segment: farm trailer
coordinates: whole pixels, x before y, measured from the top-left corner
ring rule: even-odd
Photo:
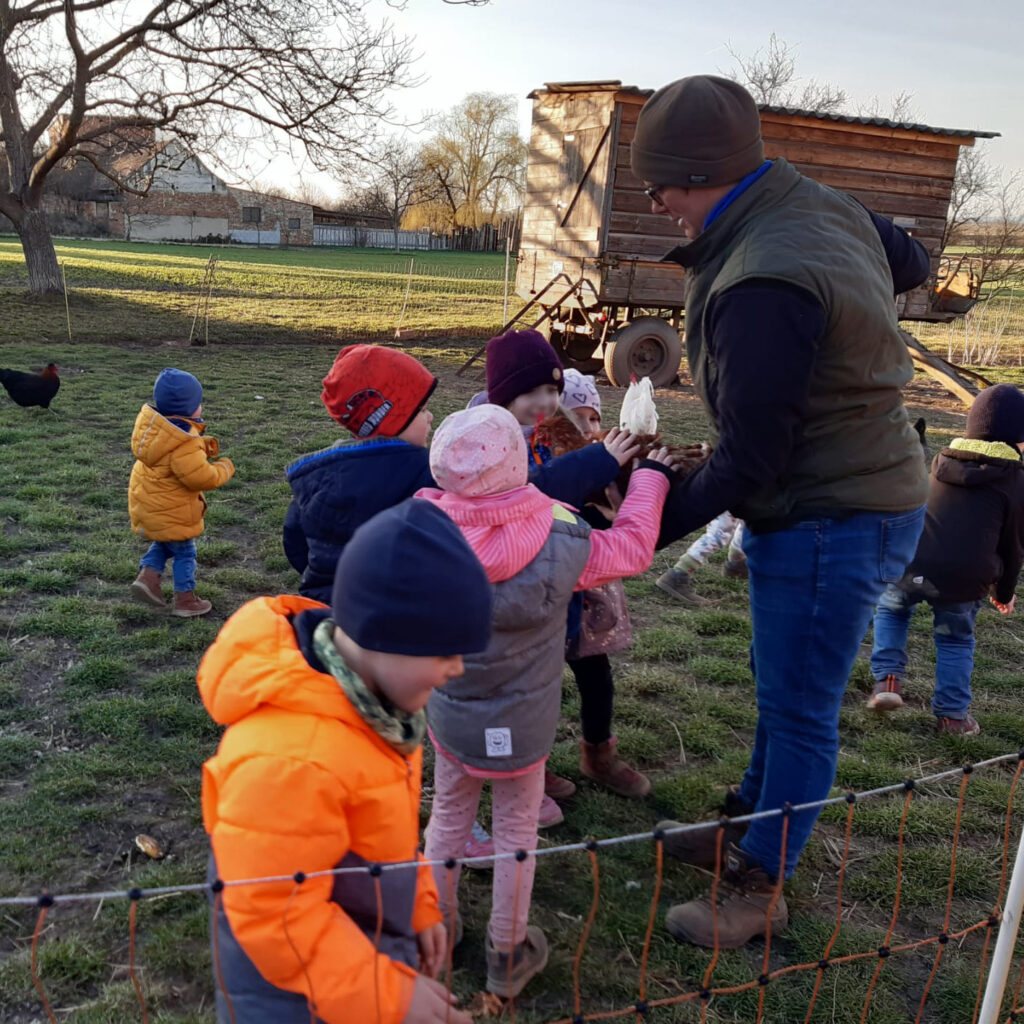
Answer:
[[[660,262],[663,255],[683,241],[667,217],[652,214],[650,201],[630,169],[629,150],[639,112],[651,91],[604,81],[548,84],[530,94],[534,104],[522,236],[515,291],[526,303],[505,327],[531,325],[545,333],[566,363],[591,373],[603,367],[613,385],[624,385],[632,375],[649,376],[657,387],[674,382],[683,353],[685,271],[676,264]],[[760,110],[766,157],[783,157],[805,175],[855,196],[874,212],[890,217],[920,240],[933,256],[930,282],[896,300],[901,321],[950,321],[970,304],[972,296],[956,295],[954,281],[943,281],[940,270],[941,242],[960,148],[999,133],[944,128],[762,105]],[[945,363],[905,332],[908,345],[919,364],[969,404],[974,390],[968,373]]]

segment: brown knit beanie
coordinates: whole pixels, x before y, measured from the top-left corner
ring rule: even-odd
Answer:
[[[758,109],[751,95],[738,83],[719,76],[697,75],[675,81],[655,92],[641,110],[631,148],[631,165],[635,176],[654,185],[684,187],[714,187],[738,181],[759,167],[764,160]]]

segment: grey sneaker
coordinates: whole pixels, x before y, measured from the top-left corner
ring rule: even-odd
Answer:
[[[487,972],[486,990],[505,999],[518,996],[530,980],[544,969],[548,961],[548,942],[542,930],[535,926],[528,926],[526,938],[510,952],[496,950],[488,933],[485,945]]]
[[[684,604],[691,607],[701,607],[710,603],[707,599],[696,593],[692,586],[692,574],[672,567],[656,580],[656,587],[669,594]]]

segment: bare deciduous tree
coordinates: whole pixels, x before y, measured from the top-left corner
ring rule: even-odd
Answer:
[[[137,0],[0,0],[0,147],[6,160],[7,187],[0,192],[0,212],[11,220],[22,241],[32,291],[60,290],[59,269],[42,209],[43,190],[49,173],[73,158],[88,161],[121,188],[140,189],[120,179],[101,157],[113,138],[128,147],[145,137],[177,138],[196,154],[216,152],[223,164],[255,142],[296,141],[319,170],[357,158],[382,117],[389,114],[386,90],[409,82],[410,45],[386,24],[373,24],[368,15],[368,0],[150,0],[144,5]]]
[[[450,228],[460,226],[476,228],[494,220],[501,210],[520,203],[525,181],[527,146],[518,134],[515,97],[488,93],[472,93],[449,112],[438,119],[435,135],[420,151],[420,161],[424,172],[417,198],[425,216],[443,214],[443,223],[430,225]]]
[[[393,227],[395,252],[399,250],[399,232],[403,219],[415,201],[423,182],[424,170],[418,154],[403,140],[394,137],[383,140],[366,159],[372,170],[372,177],[369,191],[373,194],[368,198],[370,207],[385,209]]]
[[[759,48],[749,55],[743,55],[727,44],[726,48],[736,67],[726,72],[730,77],[744,85],[759,104],[794,107],[824,112],[839,112],[847,102],[847,94],[845,90],[831,83],[821,83],[814,79],[804,81],[796,74],[796,54],[789,44],[772,33],[766,48]]]
[[[860,117],[879,117],[898,122],[915,122],[919,116],[913,102],[914,94],[904,90],[893,95],[886,101],[875,95],[864,103],[858,105],[856,112]]]
[[[942,240],[942,250],[948,262],[949,277],[961,272],[968,272],[974,277],[977,287],[991,297],[1007,290],[1024,274],[1024,180],[1019,172],[1009,175],[992,166],[983,146],[961,148]]]

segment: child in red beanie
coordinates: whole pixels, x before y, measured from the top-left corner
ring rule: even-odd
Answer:
[[[303,595],[327,603],[338,559],[356,529],[376,514],[409,498],[421,487],[434,485],[428,463],[427,445],[433,416],[426,407],[438,381],[420,362],[402,351],[363,343],[341,349],[323,383],[322,401],[332,417],[353,435],[324,450],[304,456],[288,467],[286,476],[294,494],[283,527],[283,546],[290,563],[302,576],[298,591]]]

